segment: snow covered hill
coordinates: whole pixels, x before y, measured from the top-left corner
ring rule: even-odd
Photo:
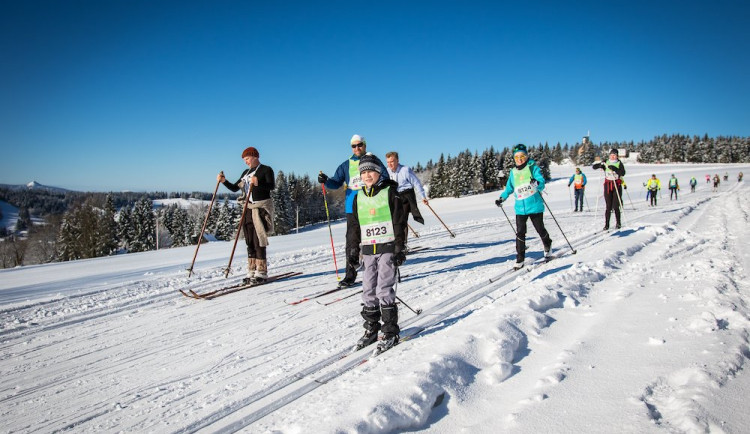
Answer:
[[[26,189],[31,190],[46,190],[53,193],[64,193],[70,191],[70,190],[58,187],[47,186],[37,182],[38,181],[32,181],[25,184],[0,184],[0,187],[5,188],[17,190],[22,190]]]
[[[355,288],[296,304],[288,304],[336,287],[327,227],[272,238],[269,253],[270,273],[301,271],[303,275],[207,301],[183,297],[178,290],[210,291],[241,279],[244,264],[240,246],[229,280],[222,276],[232,244],[221,242],[202,244],[192,279],[186,273],[195,247],[0,270],[0,421],[4,432],[52,432],[69,429],[79,432],[478,432],[745,432],[750,423],[745,401],[750,388],[746,362],[750,355],[749,254],[744,245],[750,237],[750,187],[735,180],[738,172],[750,169],[748,165],[629,165],[623,229],[604,233],[601,174],[584,169],[589,179],[586,212],[573,214],[568,180],[572,166],[555,167],[545,198],[554,215],[544,213],[558,259],[514,273],[509,271],[515,259],[514,234],[495,202],[497,192],[429,203],[455,234],[453,239],[428,209],[423,209],[427,225],[411,224],[421,236],[409,240],[410,246],[430,247],[408,256],[398,288],[400,323],[405,341],[381,356],[371,357],[368,350],[348,354],[362,332],[359,299]],[[655,209],[647,206],[641,182],[654,172],[665,182],[673,172],[682,184],[679,200],[670,201],[666,192]],[[344,223],[332,225],[339,263],[343,264]],[[541,241],[530,228],[528,262],[541,258]],[[731,175],[716,194],[705,181],[705,173]],[[696,193],[689,193],[688,180],[693,175],[700,181]]]

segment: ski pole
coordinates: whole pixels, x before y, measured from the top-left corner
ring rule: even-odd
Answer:
[[[573,205],[573,201],[572,194],[570,187],[570,185],[568,185],[569,193],[569,199],[570,205]]]
[[[541,194],[540,196],[542,199],[544,204],[547,208],[550,214],[560,230],[564,238],[568,244],[571,249],[573,254],[576,254],[577,252],[572,246],[559,224],[547,203],[546,202],[546,201]]]
[[[341,280],[338,274],[337,260],[336,262],[335,250],[330,220],[329,209],[327,204],[326,191],[324,183],[321,183],[322,190],[324,201],[329,232],[332,250],[335,270],[337,281]]]
[[[419,238],[419,234],[407,223],[408,228],[410,229],[415,238]]]
[[[400,298],[397,296],[394,297],[406,307],[417,315],[421,314],[423,310],[420,307],[416,310],[413,309]],[[400,282],[400,270],[397,266],[396,268],[397,282]],[[394,285],[394,294],[397,287],[397,283],[395,284]]]
[[[516,230],[516,229],[511,222],[501,203],[500,207],[515,235],[516,239],[524,243],[525,246],[525,239],[520,239]]]
[[[588,201],[587,194],[585,192],[585,186],[582,192],[582,194],[586,203],[586,206],[589,212],[591,211],[590,208]]]
[[[636,209],[629,194],[629,192],[626,188],[625,191],[627,195],[633,209],[635,211]]]
[[[516,238],[518,238],[517,232],[516,230],[504,209],[501,202],[501,204],[500,208],[504,215],[505,215],[506,219],[511,227],[513,231],[516,235]]]
[[[249,200],[252,190],[253,185],[254,184],[250,183],[245,199],[241,216],[233,245],[233,246],[229,260],[229,263],[226,268],[224,273],[226,279],[231,270],[231,265],[233,261],[233,258],[238,240],[242,227],[245,217]]]
[[[433,213],[438,219],[445,228],[450,234],[451,238],[455,238],[455,235],[447,226],[428,203],[426,205]]]
[[[189,273],[188,278],[190,278],[192,274],[193,269],[197,256],[199,248],[202,243],[202,240],[205,232],[212,207],[215,201],[220,181],[217,180],[216,186],[210,203],[204,221],[201,232],[192,261],[190,266],[187,270]],[[224,176],[223,171],[221,171],[219,175]]]
[[[614,188],[613,186],[615,192],[618,199],[620,212],[621,214],[621,220],[624,216],[624,205],[621,198],[621,195],[618,189],[618,186],[615,181],[614,186]]]

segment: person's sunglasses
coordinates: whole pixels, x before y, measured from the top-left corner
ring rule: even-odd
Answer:
[[[353,144],[350,146],[354,149],[355,148],[361,147],[359,148],[366,146],[362,143],[357,143],[359,144]]]

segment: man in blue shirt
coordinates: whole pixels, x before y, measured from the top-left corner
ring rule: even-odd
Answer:
[[[391,180],[397,182],[398,186],[397,191],[400,197],[404,214],[407,219],[410,212],[416,222],[424,225],[424,220],[417,206],[415,188],[419,193],[422,201],[426,206],[428,203],[422,184],[410,167],[399,164],[399,156],[397,152],[391,151],[386,154],[386,158],[388,174]],[[404,224],[404,240],[406,240],[408,235],[408,225]]]
[[[318,183],[325,184],[326,188],[334,190],[346,185],[346,203],[345,208],[347,220],[346,241],[346,276],[338,285],[348,287],[354,284],[359,266],[360,246],[356,240],[359,234],[356,234],[352,203],[356,195],[362,188],[364,184],[359,171],[359,159],[366,154],[366,139],[356,133],[350,140],[353,155],[338,166],[334,175],[330,178],[322,172],[318,175]],[[387,180],[388,176],[387,171],[381,161],[381,177]]]

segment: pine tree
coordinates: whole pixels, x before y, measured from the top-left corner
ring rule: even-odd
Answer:
[[[271,194],[274,206],[274,229],[276,234],[288,234],[294,226],[294,215],[292,202],[286,177],[282,171],[279,171],[276,177],[275,188]]]
[[[117,221],[117,238],[119,241],[119,246],[129,252],[135,237],[135,233],[133,229],[133,220],[132,209],[129,207],[124,207],[120,209]]]
[[[98,232],[99,234],[100,215],[88,201],[72,208],[64,214],[60,234],[58,239],[59,253],[60,258],[64,261],[97,257],[100,250]]]
[[[154,250],[156,246],[156,226],[154,214],[152,208],[152,202],[147,198],[141,198],[135,205],[132,216],[132,220],[134,232],[134,237],[130,251],[135,252]]]
[[[112,195],[108,194],[105,199],[104,208],[100,216],[97,231],[98,247],[97,256],[107,256],[115,253],[118,244],[117,235],[117,223],[115,219],[116,212]]]
[[[218,240],[231,240],[233,235],[234,226],[233,225],[233,219],[232,212],[229,205],[229,199],[225,199],[220,209],[217,224],[215,236]]]
[[[32,224],[31,218],[29,210],[26,206],[22,206],[19,210],[15,228],[17,232],[27,231],[31,228]]]
[[[581,146],[583,146],[583,150],[577,157],[575,161],[577,165],[582,166],[589,166],[593,164],[595,160],[597,152],[596,147],[590,142]]]
[[[565,157],[563,156],[565,155],[561,145],[559,141],[554,148],[552,152],[552,161],[553,161],[558,164],[562,164],[563,161]]]
[[[430,178],[429,187],[429,196],[433,198],[443,197],[447,195],[446,168],[444,155],[441,153],[440,157]]]

